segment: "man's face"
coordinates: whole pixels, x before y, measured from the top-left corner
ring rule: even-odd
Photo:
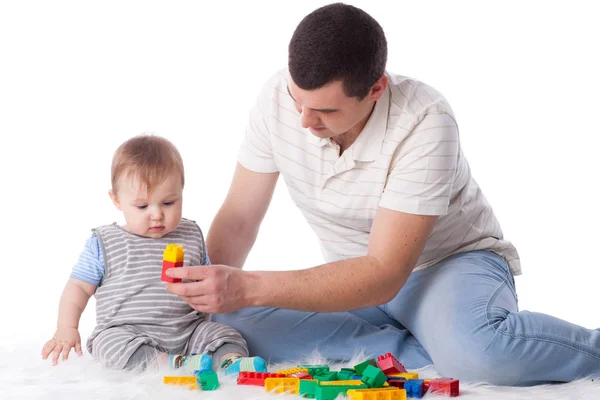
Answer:
[[[304,90],[300,88],[290,79],[288,91],[300,116],[302,127],[310,129],[313,135],[322,138],[330,138],[353,131],[353,128],[360,127],[361,131],[375,103],[371,92],[365,98],[360,101],[355,97],[349,97],[344,93],[342,81],[334,81],[320,88],[313,90]]]

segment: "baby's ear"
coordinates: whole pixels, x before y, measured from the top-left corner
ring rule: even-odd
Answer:
[[[118,210],[121,210],[121,208],[119,200],[117,196],[113,191],[111,188],[108,193],[113,203]]]

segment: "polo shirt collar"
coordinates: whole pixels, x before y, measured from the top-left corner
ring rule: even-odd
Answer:
[[[349,150],[352,150],[353,159],[356,161],[368,162],[376,160],[381,154],[384,139],[387,129],[389,111],[390,95],[390,89],[388,84],[382,96],[376,103],[373,111],[367,123]]]
[[[373,111],[363,130],[355,141],[348,150],[352,150],[352,156],[355,161],[367,162],[376,160],[380,156],[384,138],[387,129],[390,101],[390,88],[388,83],[383,95],[376,103]],[[314,135],[307,129],[308,135],[307,137],[309,142],[319,147],[323,147],[331,142],[329,138],[320,138]]]

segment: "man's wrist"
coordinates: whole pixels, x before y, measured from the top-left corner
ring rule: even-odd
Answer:
[[[244,277],[245,275],[244,284],[245,288],[244,293],[244,307],[255,307],[264,306],[264,277],[262,273],[255,271],[244,271]]]

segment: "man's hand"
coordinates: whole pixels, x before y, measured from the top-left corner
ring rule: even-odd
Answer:
[[[62,352],[62,359],[63,361],[67,360],[69,354],[72,348],[78,356],[82,356],[81,341],[79,331],[75,328],[58,328],[53,338],[45,344],[42,350],[42,358],[46,360],[51,353],[52,355],[52,364],[56,365]]]
[[[167,270],[166,274],[170,277],[193,281],[195,282],[167,283],[166,287],[170,292],[179,296],[198,311],[209,313],[228,313],[251,305],[248,300],[252,277],[252,273],[224,265],[209,265],[205,266],[197,266],[173,268]]]

